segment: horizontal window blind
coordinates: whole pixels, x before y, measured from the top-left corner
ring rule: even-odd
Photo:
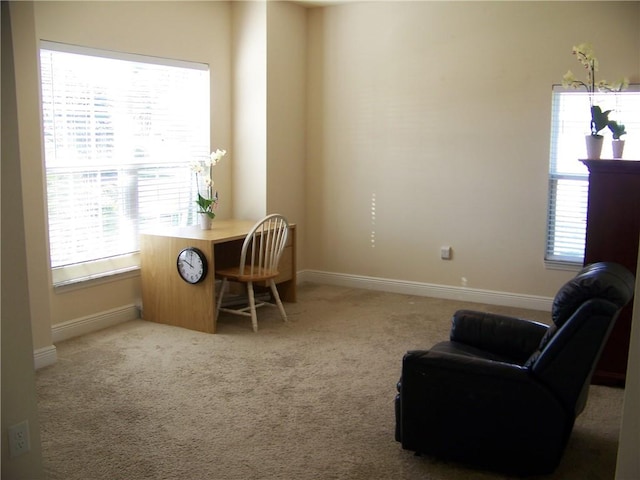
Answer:
[[[586,92],[566,89],[560,86],[554,86],[552,93],[552,107],[549,175],[549,189],[545,261],[552,262],[582,264],[584,256],[588,195],[588,168],[578,160],[586,157],[585,137],[590,131],[590,99]],[[612,110],[609,118],[625,125],[627,135],[621,138],[637,138],[640,134],[640,85],[631,85],[621,93],[597,93],[593,99],[593,104],[598,105],[604,110]],[[611,133],[608,128],[599,133],[604,136],[602,159],[612,159]],[[624,158],[640,159],[640,142],[630,142],[625,145]]]
[[[121,256],[136,258],[130,254],[139,250],[139,233],[146,228],[165,225],[183,226],[196,223],[196,185],[189,166],[190,160],[209,156],[209,71],[206,65],[108,52],[42,41],[40,52],[41,88],[51,266],[54,270],[94,262],[101,269],[109,269],[109,263],[101,260]]]

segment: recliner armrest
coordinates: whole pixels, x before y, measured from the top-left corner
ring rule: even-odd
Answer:
[[[471,384],[477,383],[485,388],[487,384],[487,377],[497,377],[502,384],[510,378],[515,381],[529,381],[527,368],[514,363],[499,362],[488,359],[434,350],[410,350],[403,356],[403,382],[407,382],[406,378],[408,370],[419,375],[434,371],[445,372],[445,376],[454,375],[458,378],[462,376],[468,377],[468,382],[466,388],[470,388]]]
[[[453,315],[450,340],[472,346],[479,349],[488,351],[508,358],[522,365],[538,347],[542,338],[547,331],[549,327],[541,323],[528,320],[483,312],[467,310],[459,310]]]

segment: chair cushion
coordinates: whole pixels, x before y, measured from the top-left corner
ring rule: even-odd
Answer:
[[[453,314],[450,340],[471,346],[483,351],[488,351],[522,365],[538,347],[541,339],[548,329],[547,325],[523,319],[485,312],[468,310],[459,310]]]
[[[564,285],[555,296],[552,308],[552,319],[559,329],[579,306],[589,299],[600,298],[610,301],[620,307],[624,306],[633,296],[634,277],[627,269],[615,263],[609,262],[600,262],[586,266],[571,280]]]

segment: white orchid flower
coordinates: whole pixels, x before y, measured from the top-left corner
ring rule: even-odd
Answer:
[[[574,75],[572,71],[568,70],[564,75],[562,81],[562,85],[565,87],[570,86],[574,85],[573,84],[576,80]]]
[[[211,153],[209,158],[210,162],[211,165],[215,166],[222,158],[222,157],[226,155],[226,150],[222,150],[218,149],[216,151]]]
[[[203,213],[208,213],[212,219],[215,215],[211,210],[217,207],[218,201],[218,192],[213,190],[214,182],[212,176],[212,168],[226,155],[227,151],[218,149],[206,157],[198,160],[192,160],[189,165],[190,169],[195,173],[196,179],[196,184],[198,189],[196,202],[199,207],[199,211]],[[207,191],[203,196],[200,191],[201,188]]]

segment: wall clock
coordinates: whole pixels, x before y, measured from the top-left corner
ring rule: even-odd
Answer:
[[[207,260],[202,251],[194,247],[189,247],[182,250],[177,257],[177,269],[181,278],[188,283],[195,284],[203,280],[207,273]]]

